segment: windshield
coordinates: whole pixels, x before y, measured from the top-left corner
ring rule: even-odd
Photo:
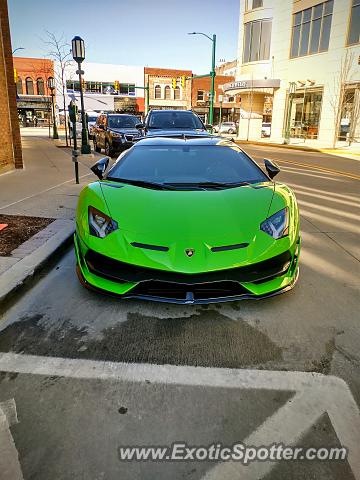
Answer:
[[[219,183],[241,183],[246,182],[255,183],[269,180],[258,166],[252,161],[235,145],[233,147],[216,145],[198,146],[189,146],[185,144],[180,146],[137,146],[121,157],[109,172],[108,179],[117,179],[158,183],[159,184],[193,184],[214,182]]]
[[[136,116],[126,115],[120,115],[118,116],[109,116],[108,119],[108,127],[111,128],[117,129],[122,128],[135,128],[135,125],[139,123],[139,121]]]
[[[148,128],[159,129],[204,129],[203,125],[197,116],[190,112],[182,111],[176,112],[170,111],[172,112],[161,111],[163,112],[151,112],[149,119]]]
[[[96,122],[97,118],[97,116],[88,116],[88,122]]]

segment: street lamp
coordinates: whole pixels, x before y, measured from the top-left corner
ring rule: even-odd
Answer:
[[[55,104],[54,99],[55,93],[55,80],[53,77],[49,77],[47,81],[48,88],[50,89],[52,107],[53,125],[53,139],[59,139],[59,137],[56,124],[55,111]]]
[[[23,50],[26,48],[22,47],[18,47],[16,48],[12,51],[12,55],[14,55],[15,52],[19,50]]]
[[[81,108],[82,128],[82,140],[81,153],[86,154],[91,154],[91,149],[88,140],[88,132],[86,122],[86,116],[84,106],[83,90],[82,81],[82,76],[84,73],[81,69],[81,64],[85,58],[85,44],[83,39],[79,36],[75,36],[72,40],[72,55],[74,60],[78,65],[78,70],[75,72],[79,75],[80,91]]]
[[[212,43],[212,65],[210,74],[211,78],[211,84],[210,101],[209,118],[209,122],[212,126],[213,122],[214,108],[215,84],[215,78],[216,74],[215,70],[215,66],[216,40],[216,36],[214,33],[211,38],[210,36],[204,33],[200,32],[190,32],[189,35],[202,35],[209,39]]]

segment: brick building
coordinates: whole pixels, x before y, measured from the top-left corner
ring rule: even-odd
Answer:
[[[16,100],[16,95],[13,66],[12,51],[7,4],[7,0],[0,0],[0,117],[2,120],[2,125],[0,131],[0,174],[13,168],[23,168],[21,142],[20,133],[17,115]]]
[[[54,77],[54,64],[52,60],[48,59],[20,57],[14,57],[13,61],[17,76],[16,88],[17,90],[17,104],[20,123],[24,126],[33,124],[36,117],[38,124],[47,124],[51,110],[51,101],[50,92],[48,88],[47,83],[49,77]]]
[[[234,77],[227,75],[216,75],[215,80],[215,91],[214,114],[214,124],[219,123],[220,117],[220,105],[221,107],[221,111],[222,121],[235,121],[239,120],[240,115],[241,97],[238,95],[228,95],[224,94],[222,87],[225,84],[234,80]],[[211,77],[205,77],[203,78],[194,78],[192,81],[192,108],[207,124],[208,120],[210,101],[211,81]]]
[[[184,88],[181,84],[181,77],[183,76],[190,77],[193,73],[189,70],[168,69],[162,68],[145,67],[144,72],[144,84],[146,85],[149,80],[149,104],[150,108],[165,109],[191,109],[191,80],[186,80]],[[177,85],[175,89],[172,87],[172,78],[177,78]]]

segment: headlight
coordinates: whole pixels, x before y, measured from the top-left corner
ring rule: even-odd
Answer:
[[[115,221],[105,214],[93,207],[89,206],[88,211],[89,230],[91,235],[101,238],[105,237],[112,232],[118,229],[118,225],[116,221]]]
[[[275,239],[278,239],[287,235],[289,230],[289,214],[288,207],[286,207],[265,220],[261,223],[260,228],[262,231],[268,234]]]

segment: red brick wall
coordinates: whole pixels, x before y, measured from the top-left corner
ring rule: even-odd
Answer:
[[[0,0],[0,116],[2,123],[0,130],[0,172],[8,170],[12,168],[23,168],[21,142],[17,111],[16,98],[12,54],[12,50],[8,17],[7,0]]]
[[[26,95],[26,78],[30,78],[33,80],[34,90],[34,95],[38,94],[36,83],[38,78],[42,78],[44,82],[45,95],[50,95],[50,92],[47,86],[47,81],[49,77],[54,77],[54,65],[52,60],[46,59],[23,57],[13,57],[14,68],[17,70],[17,74],[22,83],[22,93]]]
[[[194,78],[192,81],[192,107],[203,106],[197,102],[197,93],[200,89],[206,93],[211,91],[211,77],[205,77],[203,78]],[[215,78],[215,93],[216,91],[214,107],[219,107],[218,96],[221,95],[225,95],[221,87],[223,85],[234,81],[234,76],[217,75]],[[237,102],[232,104],[228,104],[226,105],[237,107],[239,106]],[[208,102],[209,97],[205,95],[205,98]]]

